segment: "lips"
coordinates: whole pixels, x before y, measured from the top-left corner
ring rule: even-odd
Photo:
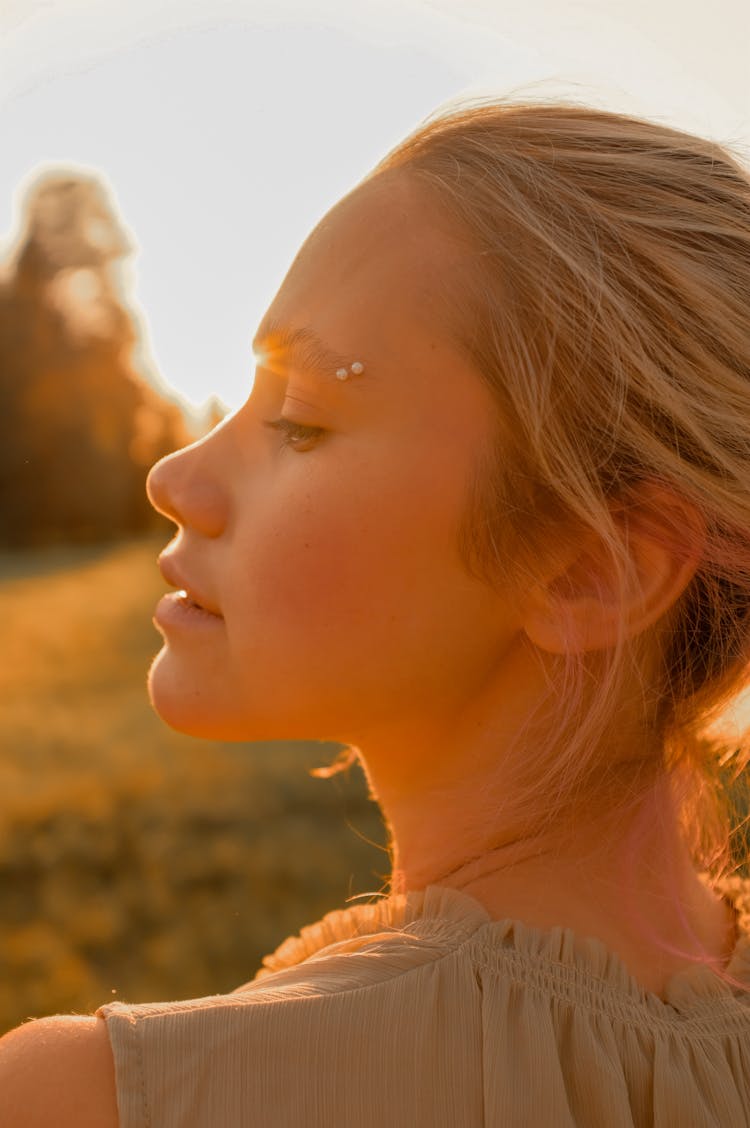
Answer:
[[[203,611],[209,611],[205,606],[193,599],[188,591],[184,589],[178,589],[176,594],[188,608],[197,609]]]
[[[162,553],[157,562],[161,573],[166,582],[177,590],[177,594],[185,605],[221,618],[221,614],[208,597],[202,594],[200,588],[190,582],[173,556]]]

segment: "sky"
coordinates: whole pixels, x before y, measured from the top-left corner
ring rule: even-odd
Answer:
[[[302,242],[315,224],[397,142],[436,109],[461,95],[484,93],[560,94],[603,107],[644,114],[739,147],[750,165],[750,76],[747,64],[750,5],[744,0],[580,0],[155,0],[0,0],[0,254],[9,254],[17,235],[23,195],[42,169],[66,167],[98,174],[136,249],[126,265],[127,293],[141,330],[140,361],[158,386],[198,409],[213,395],[232,408],[245,400],[253,380],[252,337]]]

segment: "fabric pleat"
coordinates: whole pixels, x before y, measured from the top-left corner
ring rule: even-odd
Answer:
[[[737,943],[726,971],[738,982],[730,986],[706,966],[697,965],[672,977],[662,998],[644,989],[604,943],[559,927],[544,931],[514,920],[493,921],[481,905],[466,894],[438,886],[330,913],[267,956],[254,979],[230,994],[155,1004],[109,1003],[96,1012],[106,1020],[114,1055],[121,1128],[335,1128],[482,1128],[739,1128],[750,1125],[750,882],[734,878],[717,888],[736,910]]]

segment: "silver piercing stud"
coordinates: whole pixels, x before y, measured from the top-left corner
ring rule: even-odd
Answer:
[[[358,361],[352,363],[350,370],[344,367],[337,369],[335,374],[337,378],[342,381],[347,380],[351,374],[359,375],[364,371],[364,365]]]

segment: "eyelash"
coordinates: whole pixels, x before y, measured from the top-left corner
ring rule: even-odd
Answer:
[[[316,439],[322,434],[324,429],[316,426],[300,424],[283,416],[278,419],[264,422],[265,426],[282,434],[282,445],[295,449],[296,441],[307,441]]]

